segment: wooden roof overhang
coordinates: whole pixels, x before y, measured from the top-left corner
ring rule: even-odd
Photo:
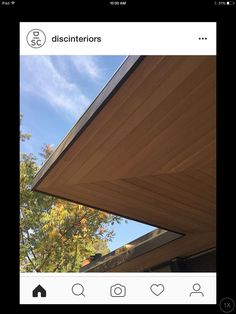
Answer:
[[[216,210],[216,63],[216,56],[129,56],[94,101],[39,171],[33,182],[33,190],[62,198],[179,233],[184,236],[151,253],[163,263],[169,257],[186,256],[215,246]],[[141,263],[148,264],[148,260],[140,258]],[[137,266],[140,260],[136,258]],[[134,265],[129,269],[135,269]]]
[[[115,268],[123,265],[123,264],[136,259],[143,255],[164,245],[181,237],[181,235],[170,231],[166,231],[161,229],[156,229],[138,238],[131,242],[126,244],[119,248],[111,252],[92,261],[88,264],[80,268],[80,272],[106,272],[110,271]]]

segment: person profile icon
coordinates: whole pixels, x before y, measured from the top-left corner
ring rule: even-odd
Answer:
[[[193,290],[195,290],[190,293],[190,297],[193,295],[202,295],[203,298],[204,294],[204,293],[200,291],[201,287],[200,284],[196,283],[193,285]]]

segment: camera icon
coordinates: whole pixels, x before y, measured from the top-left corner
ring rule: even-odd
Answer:
[[[126,287],[120,284],[116,284],[110,287],[110,293],[111,297],[125,297],[126,295]]]

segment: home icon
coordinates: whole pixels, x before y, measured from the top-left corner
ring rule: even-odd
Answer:
[[[32,293],[33,297],[37,297],[39,296],[39,292],[41,297],[46,297],[46,290],[40,285],[38,285],[33,291]]]

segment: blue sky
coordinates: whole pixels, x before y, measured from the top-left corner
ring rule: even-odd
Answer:
[[[20,65],[20,110],[23,115],[22,132],[32,134],[32,138],[28,141],[21,143],[21,151],[27,153],[33,153],[38,159],[38,163],[42,162],[39,153],[43,144],[52,144],[55,149],[65,136],[85,111],[94,99],[121,64],[125,60],[126,56],[21,56]],[[111,251],[121,246],[154,229],[153,227],[143,224],[128,220],[128,223],[123,222],[119,225],[115,225],[114,229],[116,234],[115,239],[108,244]]]

